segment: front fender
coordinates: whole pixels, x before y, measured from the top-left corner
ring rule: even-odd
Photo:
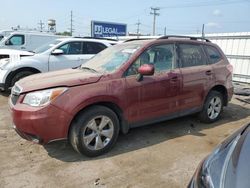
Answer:
[[[5,68],[12,71],[13,72],[19,70],[17,69],[26,68],[32,68],[38,70],[40,72],[47,72],[48,70],[48,66],[47,62],[42,62],[38,60],[29,58],[30,59],[24,59],[18,62],[12,62]]]

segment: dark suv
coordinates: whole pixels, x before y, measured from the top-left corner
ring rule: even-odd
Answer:
[[[59,139],[68,139],[76,151],[89,156],[97,156],[109,150],[115,143],[120,132],[127,133],[129,129],[137,126],[154,123],[194,113],[198,113],[201,121],[209,123],[215,121],[220,117],[223,107],[227,105],[233,94],[232,77],[232,67],[219,47],[206,39],[190,37],[165,36],[158,39],[150,40],[134,40],[110,47],[100,53],[83,65],[77,68],[35,75],[22,79],[13,87],[9,103],[11,110],[15,129],[20,136],[31,141],[44,144]]]

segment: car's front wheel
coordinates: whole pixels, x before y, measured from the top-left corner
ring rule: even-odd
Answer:
[[[23,71],[19,72],[13,76],[13,78],[11,80],[10,87],[14,86],[16,82],[25,77],[35,74],[34,72],[30,71]]]
[[[117,115],[110,109],[106,107],[102,106],[93,106],[85,111],[81,112],[76,118],[73,123],[70,132],[70,136],[69,134],[71,144],[76,151],[87,156],[92,157],[100,155],[110,150],[114,145],[117,139],[119,132],[119,121]]]
[[[220,117],[221,114],[223,110],[223,97],[221,93],[217,91],[210,91],[210,92],[207,97],[202,110],[199,115],[199,119],[203,122],[207,123],[211,123],[217,121]]]

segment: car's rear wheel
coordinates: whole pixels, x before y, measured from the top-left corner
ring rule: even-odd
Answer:
[[[199,117],[202,122],[209,123],[217,121],[220,117],[221,114],[223,110],[223,97],[221,93],[217,91],[210,91],[210,92],[207,97],[202,110],[199,115]]]
[[[94,106],[79,114],[73,123],[70,132],[70,136],[69,134],[71,144],[76,151],[87,156],[92,157],[100,155],[110,150],[114,145],[117,139],[119,132],[119,121],[117,115],[110,109],[106,107],[102,106]]]

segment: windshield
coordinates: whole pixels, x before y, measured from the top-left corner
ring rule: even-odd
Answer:
[[[115,71],[121,67],[125,62],[129,60],[129,59],[140,47],[140,45],[136,44],[131,44],[129,45],[125,44],[122,44],[118,45],[112,46],[104,50],[85,63],[81,66],[82,69],[86,68],[89,69],[89,68],[102,73],[110,73]]]
[[[38,48],[34,50],[34,53],[42,53],[46,51],[52,47],[56,45],[62,41],[60,40],[56,40],[58,39],[51,41],[50,42],[45,44]]]

